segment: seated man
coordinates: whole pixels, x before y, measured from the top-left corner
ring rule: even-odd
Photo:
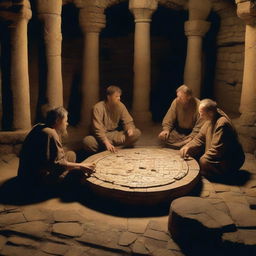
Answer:
[[[164,142],[166,146],[177,149],[181,148],[183,146],[191,140],[199,131],[203,123],[198,111],[200,100],[192,96],[192,90],[185,85],[181,85],[176,91],[177,97],[172,103],[167,113],[164,118],[162,123],[163,131],[159,133],[159,137],[163,143]]]
[[[91,153],[95,153],[101,150],[107,149],[111,152],[117,152],[116,146],[123,146],[121,147],[131,146],[137,141],[141,133],[139,129],[135,128],[133,120],[131,116],[123,103],[120,102],[121,93],[121,89],[116,86],[109,86],[106,91],[106,101],[101,101],[94,105],[92,112],[92,135],[85,137],[83,141],[84,147],[87,151]]]
[[[62,135],[67,134],[67,124],[68,112],[63,107],[59,107],[52,110],[48,111],[45,124],[38,124],[34,126],[27,136],[22,146],[19,163],[18,176],[22,181],[31,183],[32,184],[55,184],[64,179],[67,174],[72,172],[75,170],[81,170],[87,174],[91,173],[94,167],[94,164],[75,163],[76,157],[74,152],[70,151],[65,154],[61,140]]]
[[[209,178],[219,178],[224,177],[239,169],[244,164],[245,156],[241,144],[239,143],[237,134],[229,118],[224,112],[217,108],[217,103],[209,99],[205,99],[200,102],[199,110],[200,116],[206,121],[200,130],[197,136],[180,150],[181,155],[183,158],[189,156],[189,155],[199,160],[201,174]]]

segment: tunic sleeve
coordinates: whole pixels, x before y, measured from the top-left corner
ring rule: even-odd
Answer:
[[[102,142],[106,140],[107,139],[106,134],[106,129],[104,124],[103,123],[103,110],[98,107],[94,106],[92,113],[92,126],[94,134],[97,138],[98,139]]]
[[[172,103],[170,107],[163,120],[162,124],[163,130],[168,131],[172,131],[174,128],[175,123],[177,118],[176,111],[176,98]]]
[[[65,171],[67,170],[67,162],[65,158],[65,154],[63,149],[62,144],[57,136],[51,136],[51,134],[48,138],[48,145],[46,154],[47,160],[48,170],[52,172],[52,174],[59,176],[61,174]]]
[[[207,128],[205,124],[200,130],[198,134],[194,137],[192,141],[191,141],[185,146],[189,147],[189,150],[187,151],[191,152],[199,150],[203,148],[204,147],[205,147],[206,136],[206,132]]]
[[[205,153],[202,157],[209,161],[217,161],[221,159],[225,150],[224,135],[225,131],[224,130],[228,128],[224,126],[220,126],[218,127],[217,127],[213,135],[211,145],[210,147]]]

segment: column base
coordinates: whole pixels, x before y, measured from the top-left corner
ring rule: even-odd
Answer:
[[[151,125],[152,123],[152,117],[151,112],[147,111],[132,111],[132,116],[134,120],[136,126],[140,127],[138,128],[144,127],[148,125]]]
[[[245,152],[253,153],[256,152],[256,112],[250,112],[246,113],[242,113],[240,117],[237,119],[233,120],[233,122],[237,130],[239,138]]]

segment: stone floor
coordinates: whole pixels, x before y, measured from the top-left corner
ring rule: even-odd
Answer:
[[[35,191],[28,193],[25,188],[21,188],[15,181],[18,163],[18,159],[15,155],[9,154],[0,156],[0,255],[13,256],[46,256],[53,255],[76,256],[100,256],[139,255],[170,256],[192,255],[190,251],[178,244],[176,237],[179,232],[172,232],[171,236],[168,231],[169,206],[165,206],[145,209],[139,207],[128,207],[114,204],[94,198],[85,190],[78,194],[73,192],[57,193],[46,191]],[[202,179],[201,187],[196,189],[190,198],[185,198],[186,202],[190,202],[189,207],[185,207],[176,199],[173,204],[171,217],[173,221],[173,213],[180,217],[179,220],[193,220],[205,227],[221,231],[221,241],[225,244],[233,244],[232,248],[226,245],[225,255],[247,255],[256,244],[256,158],[252,155],[247,153],[245,164],[242,169],[239,180],[233,180],[231,185],[210,182],[206,179]],[[157,146],[156,136],[159,126],[147,128],[137,146]],[[191,231],[198,233],[196,229],[197,225],[187,225]],[[200,234],[195,238],[204,240]],[[196,255],[200,255],[200,251],[196,250]],[[182,224],[179,231],[184,231]],[[171,222],[178,224],[184,221]],[[203,203],[196,201],[202,199]],[[196,206],[197,211],[191,206]]]

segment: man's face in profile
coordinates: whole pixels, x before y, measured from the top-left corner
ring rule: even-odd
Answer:
[[[69,116],[65,115],[64,118],[60,119],[58,119],[56,125],[56,129],[59,133],[59,134],[63,135],[67,135],[68,118],[68,117]]]
[[[108,95],[108,101],[109,103],[114,105],[119,103],[121,98],[121,94],[119,92],[115,92],[111,95]]]

